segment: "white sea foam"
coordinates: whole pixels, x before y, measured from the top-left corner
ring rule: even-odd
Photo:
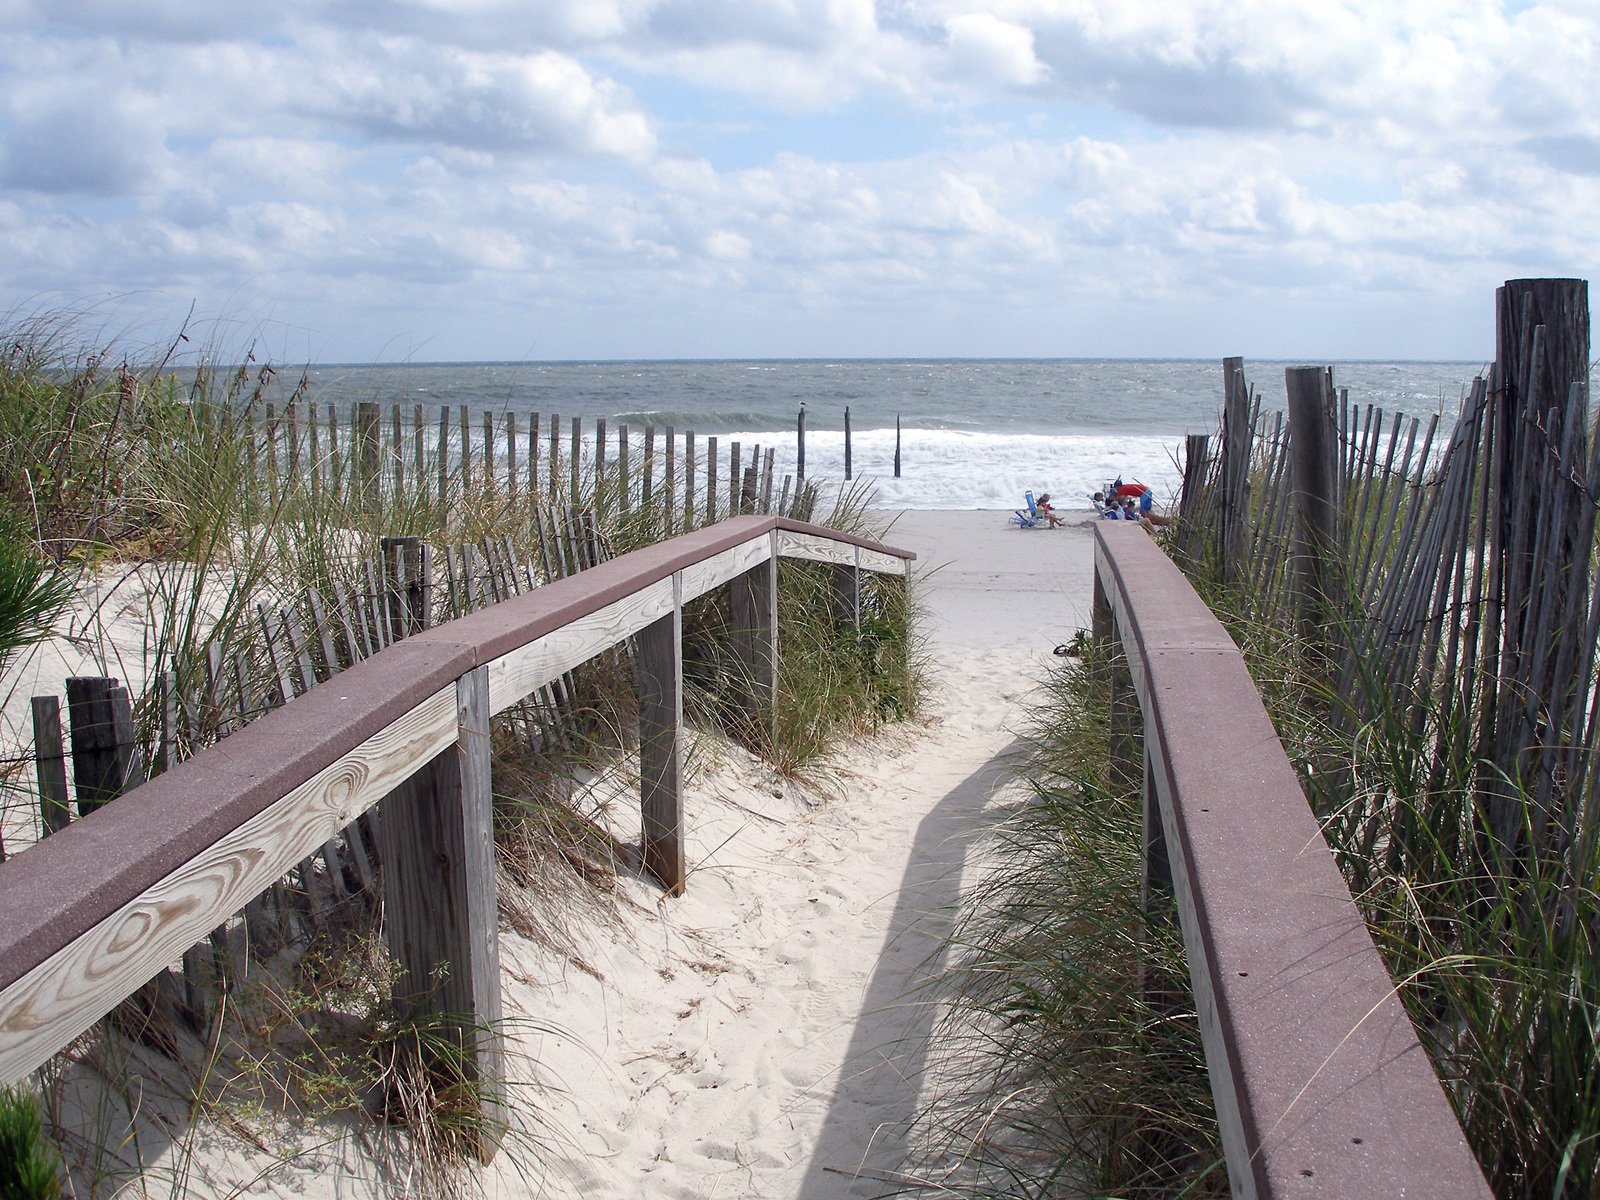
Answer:
[[[1078,435],[990,434],[940,430],[905,430],[901,435],[901,478],[893,477],[895,432],[892,428],[857,431],[852,436],[852,476],[873,483],[878,507],[920,509],[1014,509],[1023,503],[1024,491],[1049,492],[1058,507],[1089,509],[1088,495],[1118,476],[1150,485],[1163,504],[1175,495],[1180,476],[1181,440],[1120,434]],[[774,447],[777,478],[793,473],[797,439],[793,431],[728,433],[719,437],[719,458],[725,462],[729,443],[739,441],[746,464],[753,446]],[[844,435],[836,431],[812,431],[806,438],[806,472],[813,480],[843,479]]]

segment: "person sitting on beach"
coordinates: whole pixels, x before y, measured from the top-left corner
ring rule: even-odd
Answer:
[[[1045,517],[1048,523],[1048,528],[1059,528],[1063,523],[1050,503],[1050,493],[1042,493],[1035,502],[1035,506],[1039,513]]]
[[[1120,505],[1109,498],[1100,512],[1101,519],[1110,520],[1120,520],[1127,519]]]

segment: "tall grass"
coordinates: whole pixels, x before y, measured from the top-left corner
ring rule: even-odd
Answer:
[[[1141,908],[1141,804],[1139,793],[1110,770],[1109,690],[1092,663],[1070,661],[1049,675],[1047,716],[1033,732],[1022,775],[1030,787],[991,835],[983,860],[991,865],[965,896],[952,944],[952,966],[939,987],[949,1007],[935,1036],[941,1051],[938,1098],[920,1117],[919,1193],[934,1196],[1002,1197],[1222,1195],[1228,1190],[1180,934],[1173,916],[1148,915]]]

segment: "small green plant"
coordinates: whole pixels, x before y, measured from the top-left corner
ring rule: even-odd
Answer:
[[[61,1195],[59,1180],[60,1158],[44,1140],[42,1115],[38,1101],[32,1092],[20,1087],[0,1086],[0,1200],[54,1200]]]

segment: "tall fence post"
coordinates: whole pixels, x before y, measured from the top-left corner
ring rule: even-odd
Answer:
[[[770,553],[768,559],[734,578],[730,583],[732,621],[731,640],[744,677],[751,725],[757,744],[770,748],[774,742],[777,686],[777,545],[775,532],[770,535]]]
[[[638,633],[636,668],[639,697],[639,730],[643,866],[673,896],[682,894],[686,878],[681,801],[682,763],[682,664],[681,571],[673,574],[673,610]]]
[[[382,847],[385,937],[400,970],[393,988],[396,1010],[428,1030],[430,1037],[419,1039],[416,1069],[438,1071],[447,1062],[452,1075],[464,1072],[477,1088],[476,1102],[484,1119],[476,1150],[485,1163],[492,1158],[507,1122],[501,1025],[498,917],[495,895],[488,667],[480,666],[457,681],[458,739],[381,802],[380,843]],[[449,1040],[445,1049],[434,1040],[440,1034]]]
[[[73,677],[66,680],[74,780],[79,813],[83,817],[132,787],[137,781],[139,766],[129,693],[115,678],[93,677]]]
[[[1293,569],[1299,632],[1309,645],[1325,653],[1329,648],[1329,634],[1340,606],[1338,598],[1341,545],[1336,497],[1335,468],[1337,453],[1330,410],[1331,394],[1328,369],[1321,367],[1287,367],[1286,384],[1290,428],[1291,476],[1295,528]]]
[[[357,468],[362,504],[369,512],[377,508],[380,483],[380,463],[379,426],[381,418],[381,408],[377,402],[364,401],[357,404]]]
[[[1223,436],[1220,479],[1220,510],[1218,556],[1222,583],[1236,582],[1246,576],[1249,539],[1248,486],[1252,438],[1249,395],[1241,356],[1223,360],[1224,388]]]
[[[806,407],[802,401],[799,411],[797,421],[797,453],[796,472],[797,486],[804,483],[806,469]]]
[[[853,464],[852,455],[851,416],[849,405],[844,408],[844,479],[849,482],[852,478],[852,468]]]

